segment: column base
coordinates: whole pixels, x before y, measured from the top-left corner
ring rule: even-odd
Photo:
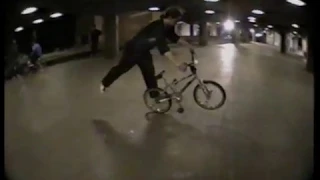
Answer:
[[[200,40],[199,43],[200,46],[207,46],[208,45],[208,41],[204,40]]]

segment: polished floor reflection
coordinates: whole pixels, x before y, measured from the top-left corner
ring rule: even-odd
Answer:
[[[145,88],[141,73],[137,67],[134,68],[121,78],[103,95],[99,94],[99,80],[117,60],[108,60],[100,58],[94,58],[57,65],[48,68],[38,74],[22,80],[13,80],[5,84],[5,163],[6,169],[12,180],[142,180],[171,180],[176,179],[199,180],[213,179],[222,180],[300,180],[308,177],[313,167],[313,76],[304,70],[303,62],[280,54],[274,48],[253,44],[243,45],[236,48],[230,44],[212,45],[197,49],[200,75],[206,79],[212,79],[222,84],[226,89],[228,98],[224,107],[215,111],[204,111],[196,105],[192,97],[192,87],[186,92],[183,103],[186,110],[184,114],[177,114],[175,106],[170,113],[165,115],[149,114],[143,103],[142,94]],[[183,76],[173,65],[156,55],[154,60],[157,71],[167,69],[167,76],[172,78]],[[181,54],[180,59],[188,61],[190,58],[186,50],[175,48],[176,54]]]

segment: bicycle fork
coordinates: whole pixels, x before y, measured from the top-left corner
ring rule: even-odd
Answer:
[[[202,81],[203,80],[201,80],[198,78],[197,77],[198,83],[203,91],[207,99],[210,99],[211,97],[211,92]]]
[[[178,105],[178,107],[177,112],[179,113],[183,113],[184,111],[184,109],[181,103],[182,102],[182,98],[181,94],[177,92],[171,84],[167,83],[168,82],[164,79],[166,86],[166,88],[164,89],[166,89],[170,88],[173,92],[170,96],[170,98],[174,100]],[[177,79],[173,80],[172,84],[175,84],[176,82],[176,80]]]

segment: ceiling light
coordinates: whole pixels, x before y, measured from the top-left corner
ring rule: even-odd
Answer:
[[[255,23],[256,22],[256,18],[254,17],[248,17],[249,22]]]
[[[295,24],[292,24],[292,27],[297,28],[299,28],[299,25]]]
[[[256,24],[254,24],[254,27],[258,27],[258,25]]]
[[[25,29],[22,27],[18,27],[13,31],[18,32],[19,32],[23,30]]]
[[[56,13],[54,13],[49,16],[52,18],[57,18],[62,16],[63,14],[58,12]]]
[[[33,13],[38,10],[36,7],[29,7],[25,9],[20,13],[24,15]]]
[[[256,33],[255,36],[256,37],[262,37],[264,35],[260,33]]]
[[[240,23],[240,20],[235,20],[236,23]]]
[[[252,10],[253,15],[254,14],[257,14],[261,15],[265,13],[264,12],[260,10],[256,9]]]
[[[206,10],[205,13],[208,14],[214,14],[216,12],[212,10]]]
[[[273,28],[273,26],[271,25],[266,26],[269,28]]]
[[[299,34],[295,31],[293,31],[293,34],[296,34],[294,35]]]
[[[219,23],[221,22],[216,22],[217,25],[221,24]]]
[[[218,2],[220,0],[203,0],[206,2]]]
[[[254,19],[249,19],[249,22],[254,23],[257,21]]]
[[[248,30],[252,33],[253,33],[256,31],[252,28]]]
[[[225,30],[230,31],[232,31],[233,30],[235,26],[234,22],[230,20],[226,20],[223,25],[224,25]]]
[[[33,24],[39,24],[43,22],[43,19],[36,19],[38,20],[35,20],[34,19]]]
[[[306,3],[300,0],[286,0],[287,2],[297,6],[305,6],[306,4]]]
[[[161,9],[158,7],[151,7],[150,6],[149,11],[159,11]]]

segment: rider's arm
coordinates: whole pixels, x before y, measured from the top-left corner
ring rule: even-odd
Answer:
[[[179,66],[181,63],[180,62],[175,59],[177,58],[175,58],[170,50],[170,49],[166,40],[166,37],[162,36],[164,37],[160,37],[157,41],[157,47],[160,53],[163,55],[177,66]]]

